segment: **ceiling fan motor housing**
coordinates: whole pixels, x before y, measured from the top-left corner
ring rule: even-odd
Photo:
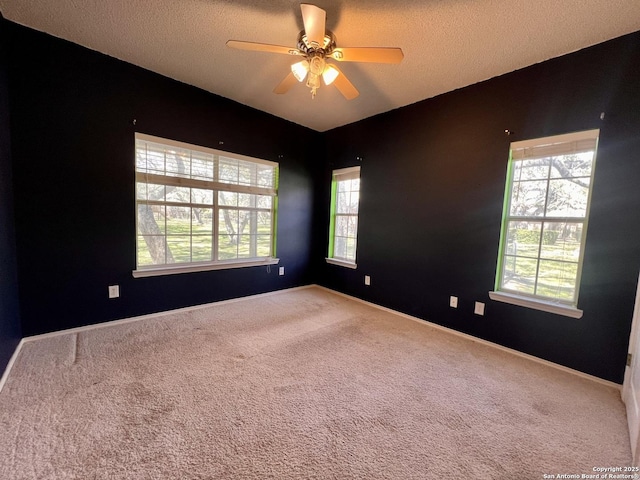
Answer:
[[[324,37],[323,45],[320,45],[316,42],[310,42],[304,30],[303,30],[298,34],[297,48],[309,57],[313,56],[314,53],[318,53],[323,57],[330,55],[336,46],[336,40],[335,36],[332,32],[327,30]]]

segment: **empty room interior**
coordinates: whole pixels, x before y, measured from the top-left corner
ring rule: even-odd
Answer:
[[[590,1],[422,0],[401,6],[389,0],[277,2],[215,0],[100,2],[0,0],[0,373],[0,478],[638,478],[637,425],[634,383],[626,378],[635,361],[633,339],[640,264],[640,3],[635,0]]]

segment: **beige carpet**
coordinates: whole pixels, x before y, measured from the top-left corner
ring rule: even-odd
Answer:
[[[544,474],[593,474],[593,467],[631,465],[631,456],[624,407],[615,389],[484,346],[314,287],[208,307],[197,310],[25,343],[0,396],[0,479],[533,479],[542,479]]]

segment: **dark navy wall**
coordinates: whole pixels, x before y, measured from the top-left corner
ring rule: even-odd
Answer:
[[[12,174],[11,164],[8,85],[6,71],[6,56],[5,21],[0,14],[0,372],[3,372],[20,340],[21,334],[18,297],[18,289],[15,250],[15,238],[13,216]]]
[[[315,132],[67,42],[4,21],[6,62],[0,60],[9,77],[10,110],[6,110],[7,84],[0,74],[0,301],[0,340],[3,352],[13,350],[21,334],[28,335],[317,282],[324,285],[611,381],[622,381],[640,254],[640,32],[322,134]],[[284,278],[261,267],[137,279],[130,275],[135,266],[134,131],[278,161],[281,169],[277,254],[286,270]],[[579,305],[585,316],[577,320],[490,301],[486,292],[493,289],[509,141],[600,127],[601,134]],[[357,271],[326,264],[330,170],[351,165],[362,166],[362,190]],[[121,299],[108,300],[107,285],[120,284]],[[472,315],[474,300],[487,303],[485,317]],[[461,299],[457,311],[447,307],[452,293]],[[363,275],[372,276],[372,286],[364,287]],[[505,128],[516,132],[507,138]]]
[[[59,39],[10,23],[10,55],[11,121],[18,269],[23,332],[24,336],[312,283],[312,232],[315,170],[321,163],[318,152],[308,147],[322,142],[321,134]],[[280,179],[277,253],[286,274],[280,277],[276,268],[256,267],[134,279],[131,273],[135,266],[134,137],[135,131],[280,162]],[[108,285],[120,284],[121,298],[108,300]]]
[[[360,164],[362,182],[357,271],[324,264],[319,280],[324,285],[532,355],[616,382],[622,381],[640,259],[640,33],[636,33],[326,133],[328,165],[325,174],[324,204],[328,206],[330,169]],[[579,303],[585,315],[578,320],[492,301],[487,297],[494,284],[509,143],[513,141],[600,127],[601,132]],[[474,301],[486,302],[485,317],[473,315]],[[450,294],[460,297],[457,311],[448,307]],[[363,275],[371,275],[371,287],[364,286]],[[515,133],[505,136],[505,128]],[[326,210],[318,216],[329,217]]]

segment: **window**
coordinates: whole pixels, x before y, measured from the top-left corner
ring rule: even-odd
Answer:
[[[598,129],[581,132],[512,143],[508,171],[495,292],[489,293],[493,299],[579,318],[582,314],[577,305],[598,137]]]
[[[352,167],[333,171],[332,181],[329,247],[327,262],[341,265],[356,269],[356,256],[358,221],[358,214],[360,183],[360,167]]]
[[[275,250],[275,218],[277,195],[278,163],[271,162],[159,138],[137,133],[135,137],[137,246],[135,277],[277,263],[277,259],[273,258]]]

